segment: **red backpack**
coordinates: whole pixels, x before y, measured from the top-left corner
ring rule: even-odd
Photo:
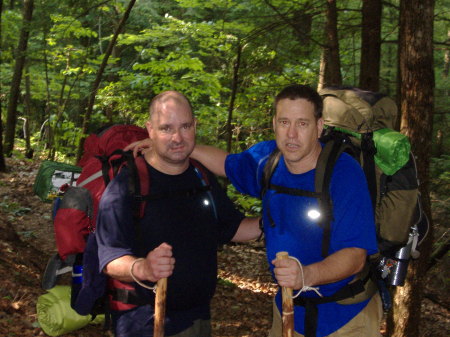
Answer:
[[[130,143],[148,138],[148,134],[145,129],[130,125],[115,125],[105,129],[99,133],[93,134],[86,138],[84,145],[84,153],[78,164],[82,170],[75,187],[70,187],[62,192],[63,196],[58,203],[57,209],[54,213],[54,228],[58,253],[63,261],[70,255],[84,252],[87,235],[95,230],[95,223],[100,199],[109,181],[116,176],[122,166],[133,159],[131,154],[126,154],[121,150]]]

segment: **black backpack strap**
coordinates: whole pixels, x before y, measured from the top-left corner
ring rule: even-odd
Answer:
[[[110,295],[112,296],[112,300],[121,302],[126,304],[139,305],[144,305],[148,304],[148,301],[147,301],[140,295],[134,290],[120,288],[116,288],[112,291],[110,291]]]
[[[192,164],[197,175],[201,181],[202,185],[202,187],[206,192],[212,204],[212,207],[216,221],[219,219],[216,204],[213,195],[211,191],[211,187],[207,171],[205,167],[199,162],[191,158],[189,160],[191,164]]]
[[[344,141],[345,137],[335,137],[337,138],[332,138],[327,141],[320,154],[316,165],[315,174],[315,188],[316,192],[320,197],[318,198],[319,206],[321,210],[323,234],[322,245],[322,255],[324,258],[328,255],[331,236],[331,223],[333,220],[333,207],[330,192],[330,187],[332,175],[335,164],[339,157],[347,148],[346,142]]]
[[[124,154],[129,172],[128,190],[133,200],[132,208],[134,223],[134,227],[136,235],[136,241],[139,253],[143,251],[143,242],[141,242],[142,235],[141,230],[141,226],[139,226],[139,221],[144,215],[147,199],[144,197],[149,194],[150,186],[150,174],[145,160],[143,156],[139,156],[134,158],[132,152],[127,152]]]
[[[377,186],[375,166],[375,155],[377,151],[375,144],[373,140],[373,132],[362,134],[361,141],[361,146],[363,158],[363,168],[366,178],[369,190],[371,197],[373,209],[375,211],[377,199]]]
[[[356,280],[355,282],[348,284],[339,290],[334,294],[330,296],[317,298],[312,298],[298,297],[294,299],[294,305],[301,306],[305,307],[305,316],[304,320],[305,328],[305,337],[315,337],[316,333],[318,318],[318,309],[317,305],[325,303],[333,302],[337,302],[345,299],[354,298],[358,295],[366,291],[366,287],[368,282],[370,282],[370,274],[368,273],[364,278]],[[369,295],[373,297],[373,294]]]
[[[202,185],[207,186],[205,185],[210,185],[208,174],[205,167],[199,162],[198,161],[191,158],[189,158],[189,162],[193,165],[196,172],[202,182]]]
[[[101,161],[102,166],[101,171],[102,169],[102,176],[104,180],[105,186],[107,186],[111,180],[110,177],[109,172],[112,167],[113,171],[113,177],[115,176],[124,163],[128,161],[127,158],[131,153],[131,151],[125,152],[121,149],[118,149],[114,151],[109,155],[98,156],[94,156]],[[116,160],[112,158],[117,157]]]
[[[146,198],[150,193],[150,187],[151,179],[145,158],[142,156],[138,156],[134,161],[136,169],[135,172],[135,179],[137,179],[134,184],[135,188],[134,195],[136,200],[135,209],[135,215],[136,219],[141,219],[144,215],[146,204],[147,199]]]
[[[264,196],[267,191],[270,187],[270,184],[271,178],[276,168],[281,157],[281,153],[277,147],[269,156],[267,161],[264,167],[262,179],[261,184],[262,187],[261,192],[261,198],[262,200]]]

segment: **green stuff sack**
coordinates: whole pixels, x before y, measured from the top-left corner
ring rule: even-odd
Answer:
[[[47,160],[42,162],[37,174],[33,187],[33,193],[39,197],[42,201],[51,202],[57,195],[59,189],[62,185],[67,184],[71,186],[75,185],[77,179],[81,172],[82,168],[74,165]]]
[[[61,285],[57,285],[46,293],[40,296],[39,297],[36,305],[38,321],[43,331],[50,336],[59,336],[73,331],[82,328],[91,323],[96,324],[101,324],[104,320],[104,315],[98,315],[93,321],[91,315],[82,316],[78,314],[70,306],[71,290],[70,286]]]
[[[376,150],[374,157],[375,163],[382,172],[387,175],[393,175],[407,163],[409,159],[411,148],[408,137],[397,131],[387,128],[383,128],[373,132],[373,140]],[[333,129],[352,136],[358,140],[357,144],[360,146],[361,134],[337,127]],[[329,126],[325,125],[325,129]]]
[[[375,162],[385,175],[393,175],[399,170],[408,162],[411,149],[409,139],[404,135],[399,132],[386,128],[375,131],[373,134],[373,138],[377,151],[375,155]]]

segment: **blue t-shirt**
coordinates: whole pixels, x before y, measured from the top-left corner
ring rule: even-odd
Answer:
[[[148,165],[150,182],[150,195],[155,199],[147,201],[144,216],[135,227],[133,216],[133,208],[135,201],[131,198],[129,190],[129,172],[125,167],[108,186],[100,201],[96,233],[99,250],[99,266],[101,271],[111,261],[125,255],[145,256],[164,241],[170,244],[176,262],[173,274],[168,279],[166,306],[166,323],[165,330],[168,335],[179,333],[191,325],[195,319],[209,319],[209,304],[215,290],[217,278],[217,249],[218,245],[228,242],[233,238],[244,216],[237,210],[221,188],[213,175],[208,171],[208,179],[211,187],[209,191],[200,188],[207,182],[199,178],[199,173],[192,165],[180,175],[167,175]],[[151,305],[141,306],[130,311],[112,313],[117,335],[122,336],[144,336],[144,331],[153,331],[152,318],[154,299],[154,293],[137,285],[138,295]]]
[[[358,247],[367,250],[368,254],[374,254],[377,250],[375,226],[371,201],[364,174],[359,164],[347,154],[342,154],[336,163],[332,176],[330,190],[333,212],[330,241],[329,255],[344,248]],[[302,264],[307,265],[323,260],[322,253],[322,245],[323,231],[317,222],[308,216],[308,212],[318,208],[318,202],[315,198],[278,193],[269,189],[265,194],[263,200],[263,218],[266,241],[267,256],[271,270],[274,270],[271,262],[279,251],[287,251],[289,255],[298,258]],[[257,197],[261,196],[263,170],[269,156],[276,148],[276,141],[264,141],[241,153],[228,155],[225,166],[227,176],[239,192]],[[350,305],[341,305],[333,302],[318,305],[318,317],[317,336],[327,336],[343,326],[365,307],[368,301]],[[288,172],[282,155],[278,165],[272,176],[271,183],[276,185],[305,190],[314,191],[315,169],[299,175]],[[319,286],[319,290],[323,296],[330,296],[354,278],[352,277],[333,283]],[[305,307],[295,305],[295,330],[304,335],[304,321]],[[304,297],[317,297],[316,292],[310,291],[300,295]],[[281,313],[281,295],[279,291],[276,298],[276,302]],[[269,223],[272,218],[274,226]]]

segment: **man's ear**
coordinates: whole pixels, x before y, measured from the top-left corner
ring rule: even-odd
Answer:
[[[323,117],[322,117],[317,120],[317,125],[318,137],[320,138],[321,135],[324,127],[324,121]]]
[[[149,119],[145,124],[146,128],[150,138],[152,138],[153,127],[151,122]]]
[[[272,120],[273,127],[273,131],[275,132],[276,124],[276,115],[275,115]]]

